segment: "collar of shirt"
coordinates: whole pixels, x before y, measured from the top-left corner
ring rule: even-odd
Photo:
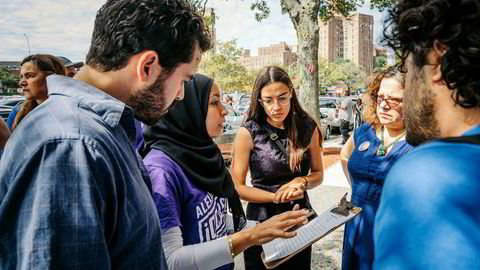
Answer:
[[[462,136],[472,136],[478,134],[480,134],[480,125],[477,125],[475,126],[471,129],[465,132]]]
[[[120,124],[125,130],[130,140],[134,141],[135,137],[134,110],[124,103],[109,95],[103,91],[92,86],[84,82],[64,76],[56,75],[51,75],[46,78],[47,82],[48,96],[57,95],[61,95],[71,97],[78,100],[81,104],[86,106],[92,110],[104,120],[107,125],[114,129]]]

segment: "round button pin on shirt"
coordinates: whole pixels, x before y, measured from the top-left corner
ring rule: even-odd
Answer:
[[[370,142],[368,141],[366,141],[362,143],[358,148],[359,151],[366,151],[370,146]]]

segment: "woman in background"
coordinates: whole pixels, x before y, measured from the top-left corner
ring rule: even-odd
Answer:
[[[26,101],[22,104],[20,109],[16,116],[12,126],[13,131],[20,122],[21,122],[23,118],[27,116],[30,112],[47,99],[48,95],[46,83],[46,77],[51,74],[66,75],[66,68],[61,60],[54,56],[46,54],[37,54],[26,57],[21,63],[20,76],[20,80],[19,84],[22,88],[23,93],[26,99]]]
[[[364,112],[364,123],[357,128],[343,147],[340,154],[344,171],[352,187],[352,203],[363,209],[361,213],[351,220],[345,227],[342,262],[342,269],[359,269],[363,270],[372,269],[374,256],[373,237],[373,223],[378,208],[384,181],[387,174],[394,162],[409,152],[413,148],[405,140],[405,127],[403,117],[403,99],[404,75],[394,66],[376,75],[375,79],[370,83],[364,96],[365,105]]]

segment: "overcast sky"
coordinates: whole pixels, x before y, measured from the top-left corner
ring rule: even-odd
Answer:
[[[99,0],[0,0],[0,60],[19,61],[29,54],[26,36],[30,44],[30,53],[46,53],[68,57],[73,61],[84,61],[90,42],[96,12],[105,1]],[[251,0],[210,0],[208,5],[215,8],[217,19],[216,26],[217,40],[225,41],[235,39],[240,47],[251,49],[252,53],[256,53],[256,48],[285,41],[289,44],[297,44],[295,32],[293,25],[288,15],[281,15],[279,0],[269,0],[271,11],[270,17],[260,23],[255,20],[254,14],[249,8]],[[362,13],[373,15],[375,20],[374,25],[377,40],[382,28],[382,15],[377,11],[370,10],[368,4],[358,10]]]

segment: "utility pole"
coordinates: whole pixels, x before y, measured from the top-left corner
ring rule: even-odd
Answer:
[[[31,55],[30,46],[28,37],[26,33],[22,34],[25,36],[27,43],[29,55]]]

